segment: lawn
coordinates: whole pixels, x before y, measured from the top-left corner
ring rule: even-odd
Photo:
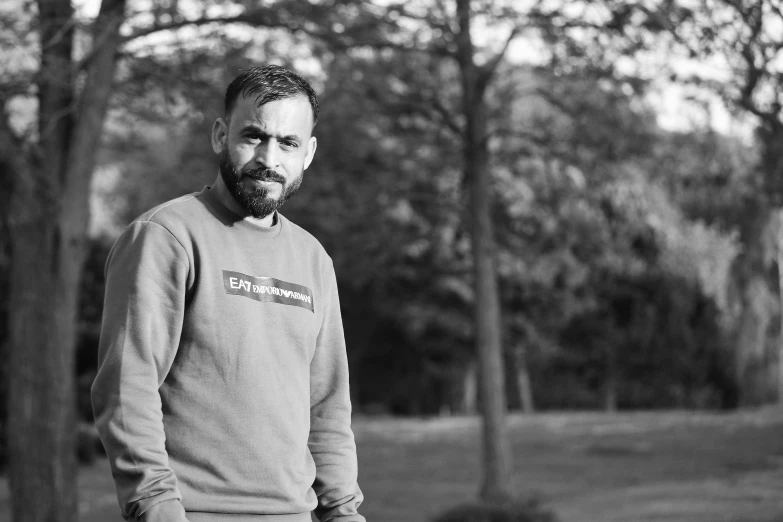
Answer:
[[[515,470],[514,490],[521,496],[536,496],[559,514],[561,522],[764,522],[783,521],[783,411],[772,409],[726,413],[650,412],[611,414],[589,413],[547,413],[529,417],[511,416],[510,424]],[[425,522],[446,508],[475,497],[479,480],[480,425],[477,419],[460,417],[425,420],[359,418],[353,423],[359,449],[360,483],[367,497],[362,509],[369,522]],[[80,477],[82,522],[121,522],[106,460],[102,459],[83,469]],[[7,480],[0,478],[0,520],[9,520]]]

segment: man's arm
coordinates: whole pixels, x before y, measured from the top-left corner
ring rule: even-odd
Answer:
[[[357,483],[358,468],[354,438],[350,427],[351,415],[347,358],[336,281],[332,265],[330,261],[324,273],[323,321],[310,367],[311,383],[311,425],[308,445],[316,466],[316,477],[313,487],[318,499],[318,506],[314,512],[320,521],[361,522],[366,520],[356,512],[364,497]]]
[[[91,394],[96,425],[109,458],[123,518],[153,522],[181,522],[186,520],[175,476],[168,463],[159,390],[171,366],[178,347],[182,325],[189,265],[185,249],[163,226],[147,221],[132,223],[123,233],[112,248],[106,267],[106,288],[97,375],[92,387]]]

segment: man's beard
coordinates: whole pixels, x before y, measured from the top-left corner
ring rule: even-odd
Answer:
[[[299,189],[303,177],[301,173],[291,184],[287,185],[285,178],[272,169],[258,168],[239,173],[232,164],[227,150],[224,149],[220,156],[220,174],[227,188],[237,202],[254,218],[263,218],[280,209],[291,196]],[[258,180],[272,181],[281,183],[282,191],[278,199],[268,198],[268,192],[265,188],[256,187],[249,189],[241,183],[243,177]]]

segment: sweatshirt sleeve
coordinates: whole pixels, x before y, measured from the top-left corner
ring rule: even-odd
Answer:
[[[316,477],[313,488],[318,498],[318,505],[314,512],[320,521],[361,522],[366,521],[357,511],[364,497],[357,483],[358,470],[355,441],[351,427],[351,410],[347,358],[336,281],[333,267],[330,261],[324,272],[323,321],[310,367],[311,381],[311,406],[310,415],[311,425],[308,445],[316,466]]]
[[[139,221],[130,225],[119,238],[110,252],[106,267],[106,289],[99,349],[98,372],[91,390],[91,395],[96,425],[109,459],[123,518],[153,522],[178,522],[186,520],[175,475],[168,463],[159,390],[172,364],[178,347],[183,318],[189,263],[185,249],[167,229],[153,222]],[[141,517],[152,507],[165,502],[167,507],[160,506]]]

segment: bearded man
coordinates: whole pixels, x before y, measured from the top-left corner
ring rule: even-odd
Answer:
[[[312,133],[318,117],[318,101],[309,83],[291,71],[272,65],[243,71],[226,89],[224,117],[215,120],[211,137],[213,150],[220,157],[220,173],[213,185],[151,209],[128,226],[115,243],[107,261],[105,303],[99,351],[99,368],[91,393],[98,432],[108,453],[123,518],[148,522],[311,522],[311,511],[322,521],[364,522],[357,509],[364,498],[357,484],[357,459],[351,424],[347,361],[335,275],[331,260],[317,240],[279,213],[280,206],[297,191],[318,145]]]

